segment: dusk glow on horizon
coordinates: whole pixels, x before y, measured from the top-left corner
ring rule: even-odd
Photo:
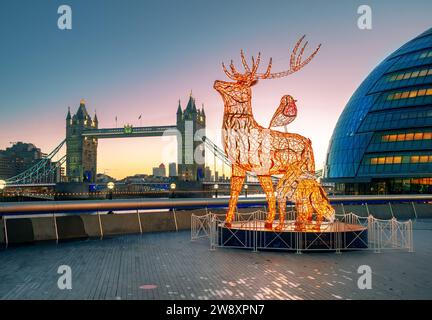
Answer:
[[[321,42],[322,48],[310,64],[300,71],[283,79],[260,80],[260,84],[252,88],[252,105],[255,118],[263,127],[267,126],[283,95],[289,94],[297,99],[298,116],[286,129],[312,139],[317,170],[323,167],[329,140],[338,118],[350,97],[366,76],[382,59],[412,38],[430,28],[431,1],[368,1],[373,10],[373,30],[360,30],[357,25],[359,1],[248,1],[245,9],[245,1],[144,1],[66,1],[73,11],[73,29],[65,32],[56,28],[58,1],[44,1],[30,7],[31,1],[0,2],[0,37],[2,41],[0,83],[0,149],[6,149],[13,141],[31,142],[48,153],[65,138],[66,116],[69,105],[72,113],[76,113],[81,99],[85,99],[87,109],[91,116],[97,113],[100,128],[122,127],[126,124],[142,126],[175,125],[178,99],[185,109],[191,91],[199,108],[204,104],[207,121],[207,136],[221,146],[220,132],[224,106],[213,86],[215,80],[228,81],[220,64],[232,60],[240,70],[240,49],[244,50],[247,58],[262,53],[262,73],[269,58],[273,57],[273,72],[286,70],[289,64],[290,51],[299,37],[305,33],[309,42],[306,56]],[[175,140],[158,137],[129,139],[100,139],[98,149],[98,171],[119,178],[138,173],[151,174],[152,167],[177,161]],[[213,155],[207,154],[207,164],[213,171]],[[168,157],[163,157],[167,143],[173,148]],[[394,29],[396,24],[403,24],[403,28]]]

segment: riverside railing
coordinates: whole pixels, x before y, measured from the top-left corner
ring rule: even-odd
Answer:
[[[228,206],[229,198],[159,198],[141,199],[88,200],[48,201],[10,202],[0,202],[0,216],[5,215],[18,215],[65,213],[78,213],[100,211],[117,211],[140,210],[163,209],[175,209],[180,210],[202,208],[224,208]],[[417,215],[416,204],[430,204],[432,210],[432,195],[364,195],[360,196],[333,196],[329,197],[332,205],[340,206],[341,214],[346,214],[344,206],[351,205],[363,205],[365,212],[369,213],[371,205],[379,204],[389,206],[389,212],[393,214],[393,204],[410,204],[416,217]],[[240,198],[238,202],[238,207],[261,207],[267,205],[266,198],[251,198]]]

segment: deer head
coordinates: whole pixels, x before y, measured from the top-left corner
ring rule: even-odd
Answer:
[[[308,43],[307,40],[300,50],[299,49],[305,37],[305,35],[299,39],[294,47],[290,57],[290,66],[288,70],[280,72],[271,73],[272,63],[271,57],[265,73],[258,73],[258,69],[260,62],[261,56],[260,52],[256,60],[252,56],[252,66],[250,67],[247,62],[242,49],[241,52],[241,59],[245,72],[241,73],[237,71],[232,60],[229,67],[231,71],[227,70],[226,66],[222,62],[222,66],[225,73],[233,82],[228,82],[216,80],[213,87],[221,94],[224,100],[225,104],[241,103],[250,102],[251,94],[251,87],[260,79],[273,79],[287,76],[298,71],[311,61],[320,49],[321,43],[306,60],[302,61],[303,54]]]

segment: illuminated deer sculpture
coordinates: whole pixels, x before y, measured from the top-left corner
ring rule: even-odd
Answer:
[[[246,172],[252,172],[256,174],[266,196],[268,204],[268,212],[265,224],[265,228],[271,229],[276,215],[276,198],[273,186],[272,175],[282,175],[276,187],[280,221],[276,229],[283,229],[286,211],[286,198],[296,203],[297,215],[297,229],[304,229],[305,223],[311,221],[313,212],[317,214],[317,227],[325,217],[331,219],[334,213],[323,190],[314,178],[315,168],[313,150],[309,139],[297,134],[272,130],[271,127],[287,125],[294,119],[297,111],[294,99],[290,96],[284,96],[279,107],[273,117],[269,128],[264,128],[257,123],[253,116],[251,104],[251,87],[257,83],[259,79],[272,79],[284,77],[296,72],[309,63],[319,50],[320,46],[303,62],[302,58],[307,42],[299,49],[305,35],[296,43],[290,58],[290,68],[286,71],[271,74],[272,60],[271,58],[265,73],[258,73],[260,53],[255,61],[253,57],[251,67],[247,62],[241,50],[241,58],[245,73],[239,73],[231,60],[229,72],[222,63],[225,74],[235,82],[215,81],[214,88],[221,94],[224,104],[223,133],[223,143],[225,152],[232,163],[231,188],[231,195],[225,221],[226,226],[231,227],[240,192],[244,183]]]

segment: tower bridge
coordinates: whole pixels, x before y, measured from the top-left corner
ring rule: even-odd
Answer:
[[[25,187],[30,188],[48,187],[53,188],[59,182],[57,173],[61,168],[66,163],[66,176],[67,182],[84,182],[95,183],[97,170],[97,148],[99,139],[144,137],[167,136],[177,136],[177,169],[179,181],[200,183],[205,188],[211,188],[215,182],[204,181],[204,175],[205,163],[196,163],[194,154],[198,147],[202,155],[204,161],[206,150],[211,152],[215,158],[221,162],[223,166],[231,166],[231,161],[226,157],[225,152],[205,135],[206,119],[204,108],[197,109],[194,98],[190,96],[187,106],[183,109],[179,101],[176,117],[176,125],[135,127],[128,125],[118,128],[99,128],[99,122],[96,114],[92,117],[88,114],[84,100],[81,100],[77,112],[72,115],[69,107],[66,119],[66,138],[46,156],[34,165],[18,175],[6,180],[8,186],[15,188]],[[256,176],[248,173],[247,177],[248,183],[252,186],[257,183]],[[66,154],[60,156],[61,150],[66,145]],[[222,181],[216,183],[223,185]],[[274,182],[278,179],[273,177]]]
[[[205,136],[206,118],[204,108],[198,109],[196,106],[195,100],[191,94],[188,103],[185,109],[181,108],[180,100],[178,105],[175,125],[136,127],[130,125],[126,125],[122,128],[99,128],[99,124],[96,113],[93,118],[87,112],[84,99],[81,101],[77,111],[73,116],[69,109],[66,119],[66,174],[68,182],[95,182],[97,170],[97,153],[98,139],[115,138],[149,137],[160,136],[177,136],[178,172],[179,180],[188,181],[201,181],[204,177],[204,173],[205,163],[196,163],[194,156],[194,151],[203,144],[203,141],[193,141],[198,130],[201,135]],[[203,159],[205,159],[205,148],[201,147]]]
[[[83,130],[82,135],[83,137],[92,138],[117,138],[140,137],[163,136],[178,135],[177,126],[172,125],[170,126],[160,126],[138,127],[126,126],[122,128],[107,128],[101,129]]]
[[[206,150],[211,152],[223,165],[231,166],[230,160],[226,157],[225,152],[206,136],[206,117],[204,108],[198,109],[192,94],[184,110],[179,100],[176,116],[176,123],[171,125],[135,127],[128,125],[118,128],[99,128],[99,123],[96,113],[92,118],[88,112],[84,100],[81,100],[76,113],[72,114],[69,108],[66,118],[66,138],[48,154],[33,166],[18,175],[6,180],[8,186],[16,188],[23,187],[29,188],[52,187],[59,182],[57,174],[65,163],[66,167],[66,176],[67,182],[84,182],[95,183],[97,170],[97,148],[99,139],[168,136],[175,136],[177,140],[177,163],[178,181],[203,183],[205,163],[196,163],[194,154],[198,148],[204,161]],[[256,182],[256,178],[248,174],[248,182],[252,184]],[[60,151],[66,146],[66,155]],[[204,186],[212,184],[204,182]]]

